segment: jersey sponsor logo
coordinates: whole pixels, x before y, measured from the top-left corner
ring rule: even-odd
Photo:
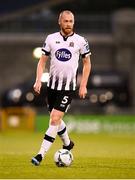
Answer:
[[[55,54],[56,58],[60,61],[66,61],[70,60],[72,56],[71,52],[67,49],[63,48],[59,49],[55,52]]]

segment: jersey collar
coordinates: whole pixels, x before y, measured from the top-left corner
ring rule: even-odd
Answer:
[[[60,35],[64,38],[63,39],[65,42],[68,38],[69,37],[74,35],[74,31],[71,35],[65,36],[64,37],[60,31]]]

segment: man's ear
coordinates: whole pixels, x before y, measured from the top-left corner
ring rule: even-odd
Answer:
[[[58,23],[60,26],[60,19],[58,19]]]

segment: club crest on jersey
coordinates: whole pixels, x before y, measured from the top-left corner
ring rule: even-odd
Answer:
[[[63,48],[59,49],[55,52],[55,54],[56,58],[60,61],[66,61],[70,60],[72,56],[71,52],[67,49]]]
[[[69,45],[69,47],[74,47],[74,42],[70,42]]]

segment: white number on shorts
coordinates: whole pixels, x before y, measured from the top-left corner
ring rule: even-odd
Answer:
[[[68,101],[69,96],[68,98],[68,96],[64,96],[62,102],[62,104],[66,104]]]

